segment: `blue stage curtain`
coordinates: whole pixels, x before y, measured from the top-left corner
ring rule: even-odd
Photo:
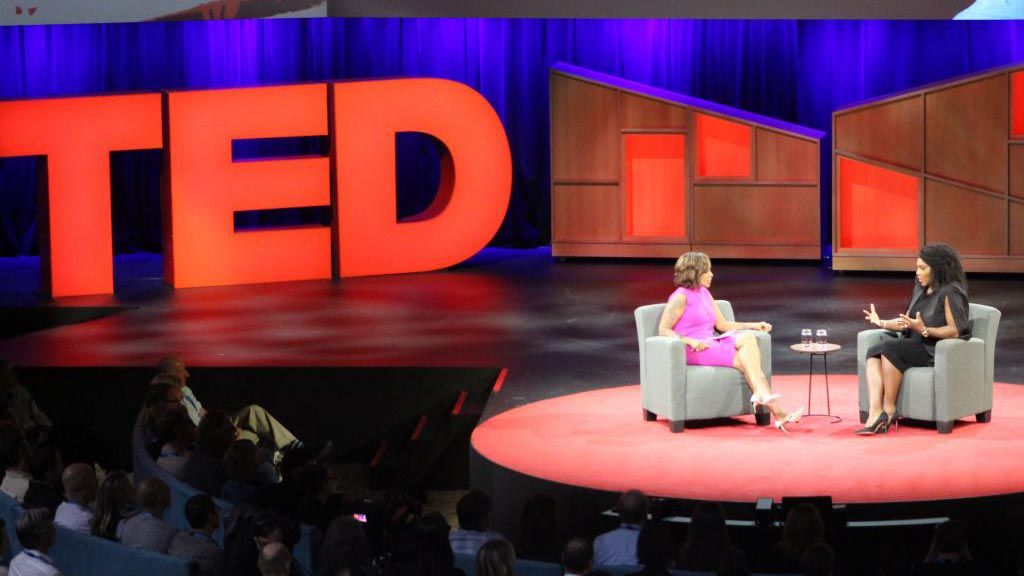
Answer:
[[[13,99],[144,90],[210,88],[397,76],[435,76],[463,82],[484,94],[505,124],[513,156],[514,176],[512,201],[495,244],[533,246],[550,242],[549,185],[548,67],[559,60],[828,131],[833,109],[864,99],[1021,60],[1024,49],[1024,22],[579,20],[494,19],[284,19],[268,20],[49,26],[0,28],[0,98]],[[117,251],[159,250],[158,152],[114,155],[114,236]],[[0,159],[0,255],[36,253],[35,159]],[[399,195],[400,213],[412,213],[428,204],[436,181],[435,152],[427,139],[399,141],[399,156],[413,160],[402,164]],[[822,175],[826,194],[822,204],[823,238],[828,240],[828,142]]]

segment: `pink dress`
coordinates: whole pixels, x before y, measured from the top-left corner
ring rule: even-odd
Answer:
[[[678,335],[708,342],[709,347],[701,351],[695,351],[689,346],[685,346],[687,365],[693,365],[733,367],[735,352],[735,337],[730,334],[716,337],[714,333],[716,318],[713,299],[709,291],[703,285],[693,289],[679,287],[671,295],[682,294],[686,299],[686,306],[683,314],[672,328]]]

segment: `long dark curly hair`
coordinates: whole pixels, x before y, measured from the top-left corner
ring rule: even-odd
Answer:
[[[931,243],[922,247],[918,256],[932,268],[932,282],[934,289],[953,283],[959,283],[966,291],[967,283],[961,260],[956,250],[947,244],[941,243]]]

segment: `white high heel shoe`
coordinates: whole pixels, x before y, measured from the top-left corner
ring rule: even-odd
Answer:
[[[791,412],[783,419],[775,419],[774,424],[775,427],[788,435],[790,433],[785,429],[786,424],[798,423],[802,417],[804,409],[804,407],[801,407],[796,410]]]
[[[750,397],[750,401],[753,407],[761,406],[766,405],[777,399],[781,397],[781,393],[770,393],[766,395],[762,395],[755,393]]]

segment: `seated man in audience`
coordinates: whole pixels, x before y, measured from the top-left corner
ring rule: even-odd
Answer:
[[[219,576],[224,574],[224,556],[223,552],[212,536],[220,524],[220,512],[211,497],[205,494],[197,494],[189,499],[185,507],[185,514],[191,528],[189,532],[178,532],[173,539],[168,550],[169,555],[195,561],[199,568],[199,576]]]
[[[638,490],[630,490],[621,495],[616,506],[620,519],[620,527],[600,535],[594,540],[594,563],[599,566],[628,565],[637,565],[637,543],[641,529],[646,522],[649,504],[647,496]]]
[[[272,542],[263,546],[260,550],[257,565],[260,572],[261,576],[289,576],[291,572],[291,566],[292,560],[291,555],[288,549],[283,543],[277,542]]]
[[[277,453],[304,445],[285,427],[260,405],[249,405],[231,414],[232,421],[239,430],[239,438],[249,440],[256,444],[272,450]],[[189,373],[183,361],[176,357],[163,357],[158,364],[158,369],[163,373],[174,375],[180,379],[183,395],[182,404],[187,409],[194,424],[198,426],[201,419],[206,411],[188,384]],[[321,460],[328,457],[334,445],[329,441],[317,452],[317,459]]]
[[[55,516],[54,523],[69,529],[85,533],[90,533],[93,513],[92,504],[96,497],[98,482],[93,467],[83,463],[74,463],[65,468],[62,477],[62,483],[64,487],[65,502],[58,506]]]
[[[563,568],[565,576],[582,576],[591,571],[593,563],[593,548],[588,539],[578,538],[572,538],[566,542],[561,555]]]
[[[472,490],[463,496],[457,504],[456,510],[459,523],[459,528],[450,532],[449,539],[453,552],[457,554],[466,554],[475,556],[481,547],[490,540],[506,540],[500,533],[494,532],[488,530],[491,506],[490,497],[485,493],[478,490]]]
[[[159,440],[163,442],[156,464],[179,480],[183,479],[186,465],[192,454],[192,445],[196,441],[197,433],[196,427],[192,422],[185,408],[179,404],[160,415],[157,427]]]
[[[53,422],[38,408],[30,392],[18,382],[12,363],[5,359],[0,359],[0,406],[5,416],[9,416],[23,434],[34,442],[48,435]]]
[[[0,483],[0,490],[22,504],[32,478],[29,471],[30,449],[22,433],[13,422],[0,419],[0,468],[6,470],[3,479]]]
[[[50,512],[43,508],[34,508],[25,511],[16,523],[16,535],[24,550],[12,559],[9,568],[9,575],[14,576],[60,576],[60,573],[47,553],[55,542],[55,529]]]
[[[137,488],[136,496],[139,513],[124,520],[123,529],[121,533],[121,543],[129,547],[144,549],[166,554],[178,530],[163,520],[164,515],[171,502],[169,487],[159,478],[151,477],[142,481]]]
[[[211,495],[219,494],[226,477],[224,458],[237,436],[237,430],[226,414],[219,410],[212,410],[205,413],[198,427],[196,449],[185,465],[182,480],[197,489]]]

